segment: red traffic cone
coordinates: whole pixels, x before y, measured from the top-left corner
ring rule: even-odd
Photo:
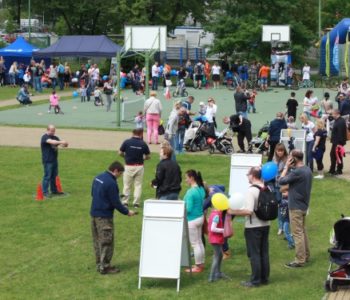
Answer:
[[[44,196],[41,183],[39,183],[37,187],[36,201],[42,201],[44,200]]]
[[[58,192],[61,193],[63,192],[60,179],[59,176],[56,176],[56,180],[55,184],[56,182],[56,187]]]

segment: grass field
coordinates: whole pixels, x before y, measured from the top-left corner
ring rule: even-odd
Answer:
[[[327,273],[328,261],[327,249],[330,229],[341,213],[349,213],[349,205],[347,199],[350,190],[348,182],[332,178],[314,182],[312,193],[310,214],[307,220],[311,245],[311,261],[305,268],[296,270],[286,269],[283,264],[293,259],[294,251],[288,250],[286,241],[276,235],[277,230],[275,222],[271,227],[270,238],[271,284],[257,289],[249,290],[240,286],[240,281],[248,279],[250,267],[245,251],[245,244],[243,236],[243,219],[235,219],[234,223],[236,235],[229,242],[234,255],[223,263],[223,271],[232,277],[232,281],[223,281],[209,284],[207,280],[212,251],[209,245],[206,249],[206,271],[191,278],[183,272],[182,274],[180,295],[176,293],[176,280],[165,280],[143,279],[143,289],[137,290],[142,218],[142,213],[132,218],[125,217],[117,213],[115,218],[116,238],[115,251],[113,261],[123,270],[119,275],[100,276],[95,270],[90,229],[89,207],[91,202],[90,188],[93,177],[106,169],[109,163],[118,158],[113,151],[60,150],[60,176],[64,190],[69,193],[68,197],[40,202],[34,201],[36,186],[41,179],[42,173],[39,149],[29,148],[0,147],[0,197],[1,201],[0,220],[1,241],[0,246],[0,299],[190,299],[219,298],[237,299],[320,299],[324,293],[323,283]],[[222,183],[228,186],[230,163],[228,157],[218,156],[205,157],[205,164],[202,156],[178,156],[183,173],[190,167],[202,171],[204,178],[209,184]],[[143,199],[154,197],[154,190],[148,185],[154,174],[156,165],[159,159],[157,154],[153,154],[151,161],[146,162]],[[185,192],[185,185],[181,194]]]
[[[1,87],[0,88],[0,101],[5,100],[15,99],[20,87],[12,88],[13,87],[3,86]],[[47,94],[51,93],[52,89],[43,89],[42,95],[43,94]],[[30,93],[37,94],[33,89],[30,89]]]

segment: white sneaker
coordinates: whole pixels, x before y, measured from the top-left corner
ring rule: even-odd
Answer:
[[[318,175],[313,177],[315,178],[313,179],[323,179],[324,177],[324,175]]]
[[[283,234],[283,230],[281,229],[279,229],[277,235],[282,235]]]

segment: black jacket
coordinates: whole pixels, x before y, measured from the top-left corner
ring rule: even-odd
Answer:
[[[269,141],[274,142],[279,142],[280,140],[280,136],[282,128],[283,129],[287,129],[287,125],[285,120],[276,118],[270,123],[268,134],[269,134]]]
[[[346,144],[347,136],[347,131],[346,124],[345,120],[341,117],[340,117],[334,121],[331,137],[331,143],[335,145],[344,145]]]
[[[341,116],[349,115],[350,113],[350,99],[347,99],[343,100],[340,106],[340,112]]]
[[[237,92],[234,94],[235,104],[236,113],[241,112],[246,112],[247,110],[247,101],[250,97],[245,94],[242,92]]]
[[[170,158],[168,159],[161,160],[157,166],[156,173],[156,178],[152,181],[152,185],[157,187],[157,191],[156,194],[157,198],[164,195],[171,193],[176,193],[180,192],[181,188],[181,181],[182,179],[181,174],[181,170],[179,166],[176,161],[172,161]]]

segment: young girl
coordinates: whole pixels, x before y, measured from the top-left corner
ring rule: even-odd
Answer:
[[[221,264],[223,257],[222,246],[224,243],[224,235],[223,237],[224,228],[222,215],[222,211],[216,210],[218,209],[213,208],[209,217],[208,224],[208,236],[209,242],[213,247],[214,252],[212,265],[211,270],[208,281],[211,282],[215,281],[221,278]]]
[[[51,107],[55,108],[54,109],[55,114],[59,114],[57,113],[63,114],[63,113],[59,105],[59,97],[56,93],[55,90],[53,90],[51,95],[50,96],[50,104],[48,113],[52,112],[51,111]]]
[[[94,98],[95,98],[94,102],[95,106],[103,106],[102,94],[99,88],[97,87],[99,86],[96,86],[94,92]]]
[[[201,173],[191,169],[187,171],[185,176],[186,182],[190,187],[187,191],[184,197],[188,222],[189,232],[189,239],[192,247],[194,251],[195,265],[190,269],[186,269],[186,272],[198,273],[203,272],[204,269],[205,251],[202,239],[202,228],[204,221],[203,205],[205,197],[207,196],[206,193],[201,175]]]
[[[134,121],[136,126],[136,128],[140,128],[142,129],[144,128],[144,124],[145,118],[142,111],[139,111],[137,116],[136,116]]]
[[[87,94],[87,87],[86,89],[85,85],[82,85],[80,89],[81,98],[81,102],[85,102]]]
[[[326,147],[325,149],[327,134],[327,132],[325,128],[324,123],[324,122],[320,119],[316,121],[316,127],[317,129],[314,135],[315,141],[312,149],[313,157],[316,161],[317,165],[318,175],[313,178],[317,179],[323,179],[324,177],[324,172],[323,157]]]
[[[290,249],[294,249],[295,245],[293,237],[290,232],[290,228],[289,224],[290,222],[289,218],[288,199],[288,185],[285,185],[281,187],[282,198],[279,207],[280,213],[283,226],[283,230],[285,237],[285,238],[288,242],[288,248]]]
[[[315,127],[314,123],[310,121],[307,115],[307,114],[304,113],[300,115],[300,120],[302,124],[301,126],[306,132],[306,165],[310,167],[311,171],[313,171],[313,158],[312,151],[314,144],[314,137]]]
[[[287,120],[287,128],[290,129],[297,129],[296,122],[295,123],[295,118],[293,116],[289,116]]]
[[[284,144],[282,143],[278,143],[275,148],[275,152],[273,160],[277,164],[278,168],[278,172],[276,177],[275,186],[275,193],[277,201],[280,202],[282,198],[281,192],[280,191],[280,187],[278,183],[279,182],[279,178],[282,172],[288,157],[288,153]],[[279,209],[278,214],[278,233],[276,234],[281,235],[283,232],[283,223],[281,217],[281,212]]]

